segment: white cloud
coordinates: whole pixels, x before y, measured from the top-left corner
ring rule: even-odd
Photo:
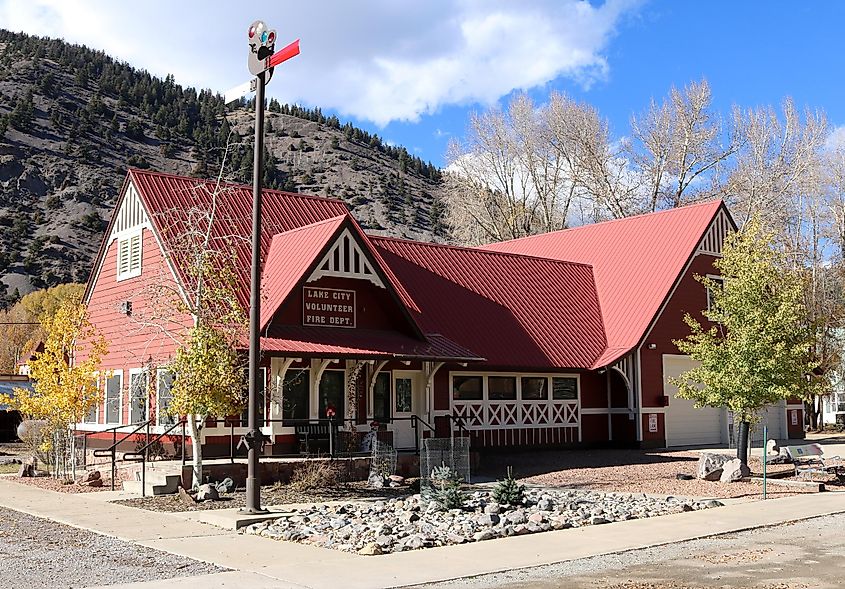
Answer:
[[[278,28],[277,48],[298,36],[302,38],[302,55],[278,68],[267,93],[282,100],[329,108],[382,125],[392,121],[415,121],[445,105],[490,104],[515,89],[539,87],[563,75],[586,85],[606,76],[608,65],[603,53],[620,20],[639,0],[609,0],[599,7],[580,0],[538,0],[529,3],[500,0],[431,0],[425,3],[397,3],[392,0],[338,1],[329,4],[301,3],[270,4],[260,9],[268,25]],[[223,91],[246,80],[246,29],[256,13],[232,3],[218,1],[173,3],[159,0],[131,4],[93,0],[0,0],[0,22],[4,28],[63,38],[88,45],[161,75],[173,73],[179,82]]]
[[[845,125],[833,127],[824,144],[825,149],[832,151],[839,149],[845,149]]]

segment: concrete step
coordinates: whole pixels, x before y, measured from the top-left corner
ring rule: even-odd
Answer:
[[[142,490],[146,490],[146,495],[155,495],[153,496],[172,494],[176,493],[181,483],[181,475],[169,474],[147,473],[144,488],[138,475],[138,480],[131,481],[124,481],[122,484],[124,491],[133,493],[142,494]]]

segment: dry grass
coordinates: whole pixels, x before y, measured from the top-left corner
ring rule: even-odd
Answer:
[[[345,477],[337,465],[327,460],[311,460],[300,463],[293,471],[289,485],[290,489],[296,492],[301,492],[313,490],[324,489],[334,487],[344,481]]]
[[[0,464],[0,474],[11,474],[19,472],[19,470],[21,465],[15,464]]]

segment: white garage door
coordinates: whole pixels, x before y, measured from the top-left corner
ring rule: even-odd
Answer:
[[[725,410],[711,407],[695,408],[693,401],[676,397],[677,387],[669,382],[669,378],[677,378],[684,372],[696,366],[696,362],[685,356],[663,355],[664,394],[669,397],[669,403],[666,411],[665,420],[666,442],[667,446],[708,445],[718,445],[723,443],[724,416]]]
[[[769,439],[780,440],[784,440],[788,437],[785,433],[785,426],[784,422],[786,417],[785,401],[775,405],[769,406],[759,413],[761,418],[753,427],[752,436],[753,442],[762,442],[763,438],[763,425],[766,425],[768,429],[767,434]]]

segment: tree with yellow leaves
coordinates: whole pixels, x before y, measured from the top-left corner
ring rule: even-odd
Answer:
[[[101,399],[97,379],[102,357],[107,353],[106,341],[89,321],[86,307],[80,303],[67,301],[58,308],[53,316],[47,319],[43,325],[46,336],[44,350],[30,361],[30,376],[33,382],[33,390],[15,389],[15,395],[0,395],[0,401],[19,411],[28,418],[46,420],[51,431],[72,433],[73,426],[82,421],[84,417]],[[83,341],[88,349],[87,357],[81,361],[75,361],[75,350]]]

